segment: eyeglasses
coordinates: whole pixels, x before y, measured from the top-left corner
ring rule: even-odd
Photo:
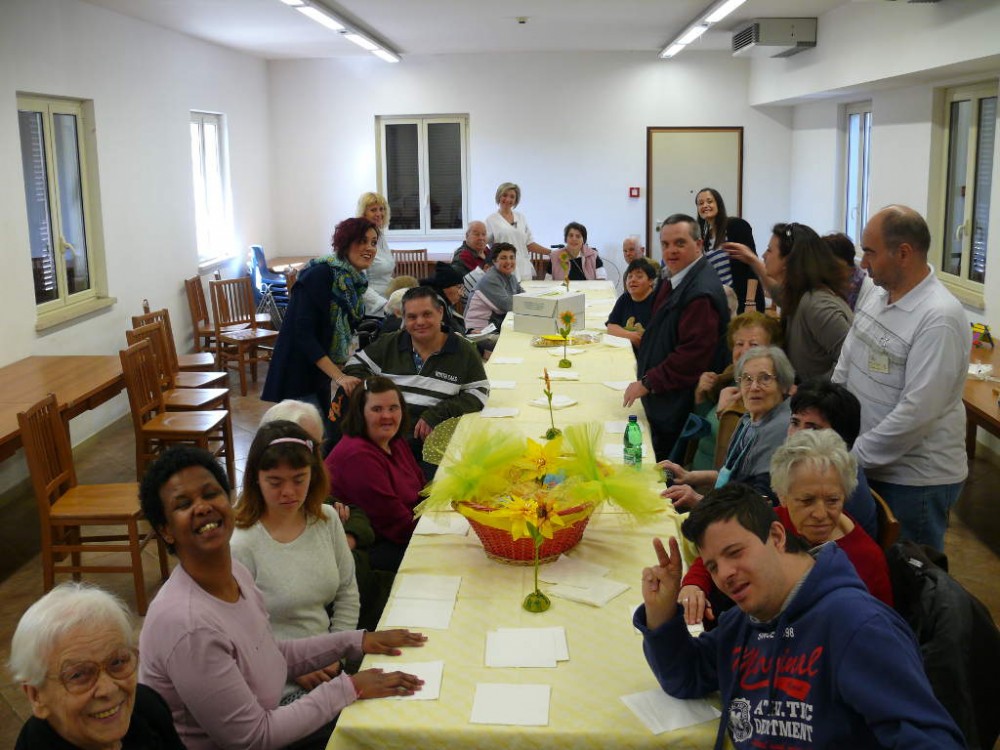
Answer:
[[[106,672],[112,679],[123,680],[133,675],[138,667],[138,649],[130,648],[119,648],[101,664],[91,661],[78,662],[65,667],[56,675],[47,675],[51,678],[58,679],[70,694],[81,694],[87,692],[96,684],[101,671]]]
[[[761,387],[766,388],[776,381],[776,377],[769,373],[762,373],[756,376],[745,374],[736,380],[742,388],[751,388],[755,383]]]

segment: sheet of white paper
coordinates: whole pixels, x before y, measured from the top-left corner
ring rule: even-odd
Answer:
[[[571,347],[567,347],[565,351],[565,356],[571,356],[583,354],[585,349]],[[549,349],[549,354],[554,357],[562,358],[564,355],[563,349],[561,347],[557,348]]]
[[[615,420],[609,420],[605,422],[605,432],[609,434],[624,434],[628,423],[627,421]]]
[[[554,562],[539,567],[539,578],[546,583],[561,583],[587,589],[593,580],[606,576],[609,572],[609,568],[562,555]]]
[[[477,683],[470,723],[491,724],[529,726],[547,726],[551,687],[547,685],[522,685],[487,683]]]
[[[547,593],[559,597],[592,605],[598,607],[602,607],[631,587],[627,584],[604,578],[591,579],[590,585],[586,588],[571,586],[564,584],[554,584],[547,589]]]
[[[703,699],[683,700],[671,697],[659,688],[647,691],[621,696],[621,700],[642,722],[655,735],[710,721],[720,717],[720,711]]]
[[[577,381],[581,378],[578,372],[570,370],[554,370],[549,372],[550,380],[557,381]]]
[[[409,599],[427,599],[445,601],[454,601],[457,596],[461,581],[461,576],[453,576],[418,574],[403,574],[398,576],[399,582],[394,593],[394,597]]]
[[[554,626],[547,628],[539,628],[531,629],[550,633],[554,639],[556,661],[569,661],[568,645],[564,626]],[[502,632],[511,631],[520,633],[527,629],[519,628],[498,628],[498,632]]]
[[[511,390],[515,389],[517,385],[517,381],[511,380],[498,380],[490,379],[490,386],[491,390]]]
[[[622,337],[610,335],[607,335],[602,338],[602,343],[615,348],[626,348],[631,347],[631,340]]]
[[[453,535],[466,536],[470,527],[466,518],[460,514],[443,512],[444,513],[428,513],[421,516],[413,533],[419,535]]]
[[[522,628],[488,632],[485,653],[485,667],[497,667],[554,668],[556,664],[556,649],[555,640],[550,630]]]
[[[620,444],[604,444],[604,454],[606,458],[618,461],[623,461],[623,446]]]
[[[386,672],[392,672],[399,671],[414,675],[425,681],[420,690],[409,696],[389,696],[398,700],[437,700],[440,696],[440,691],[443,673],[444,661],[411,662],[407,663],[397,661],[387,662],[375,662],[369,665],[372,668],[379,668]]]
[[[625,391],[632,381],[603,381],[603,384],[607,387],[615,391]]]
[[[567,408],[576,405],[577,401],[563,394],[557,394],[553,396],[551,405],[553,410],[557,410]],[[541,408],[549,408],[549,403],[546,397],[540,397],[528,402],[533,406]]]
[[[394,598],[389,605],[385,621],[385,627],[403,627],[424,628],[440,630],[448,630],[454,606],[454,600],[443,601],[439,600]]]
[[[501,356],[492,356],[488,362],[492,365],[506,365],[523,364],[523,357]]]
[[[478,415],[483,418],[512,418],[518,416],[519,412],[519,409],[515,407],[487,407],[478,412]]]

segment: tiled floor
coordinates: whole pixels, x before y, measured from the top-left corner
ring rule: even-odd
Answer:
[[[1000,468],[978,458],[970,468],[970,476],[946,537],[946,547],[952,574],[988,606],[996,620],[1000,621],[1000,517],[994,502],[1000,479]],[[74,449],[74,458],[81,483],[132,481],[134,477],[134,440],[130,420],[125,417]],[[42,594],[40,558],[36,555],[0,582],[0,663],[6,664],[11,636],[18,620],[25,609]],[[246,398],[239,396],[238,383],[234,383],[232,400],[237,471],[241,478],[246,455],[261,416],[269,405],[258,401],[259,383]],[[0,669],[0,747],[12,747],[20,726],[30,713],[28,704],[20,689],[14,685],[5,669]],[[0,549],[5,549],[4,558],[11,557],[10,551],[17,545],[33,544],[37,549],[37,519],[30,491],[26,487],[23,497],[15,499],[15,506],[23,509],[22,520],[0,524]],[[125,574],[94,576],[90,578],[120,595],[127,602],[134,602],[131,577]],[[155,549],[149,546],[143,555],[148,596],[154,595],[159,583]]]

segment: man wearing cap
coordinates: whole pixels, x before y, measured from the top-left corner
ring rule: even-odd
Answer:
[[[418,443],[423,441],[439,423],[449,418],[482,410],[489,398],[489,384],[479,352],[474,345],[456,333],[443,329],[444,303],[433,288],[419,286],[408,290],[403,297],[403,330],[381,335],[371,344],[353,355],[344,368],[345,373],[362,379],[375,374],[387,377],[399,386],[405,397],[408,413],[414,426],[413,437]]]
[[[465,332],[464,316],[455,308],[462,299],[464,289],[462,275],[450,264],[443,262],[438,262],[435,267],[434,276],[420,280],[419,285],[429,287],[436,292],[444,304],[444,323],[450,330],[460,334]]]

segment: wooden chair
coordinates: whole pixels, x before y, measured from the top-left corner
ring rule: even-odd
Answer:
[[[529,250],[529,255],[534,271],[534,279],[541,280],[545,278],[547,266],[551,258],[550,254],[545,253],[532,250]]]
[[[398,250],[391,250],[395,265],[393,275],[398,276],[411,275],[418,279],[425,278],[430,275],[428,255],[426,249]]]
[[[142,315],[132,316],[132,324],[133,328],[156,322],[162,324],[167,353],[170,358],[169,365],[175,371],[187,371],[210,370],[214,368],[215,360],[214,355],[210,352],[197,352],[189,354],[178,354],[170,320],[169,310],[165,309],[149,311],[147,300],[143,300],[144,304],[144,311]]]
[[[204,292],[200,277],[196,275],[184,281],[187,299],[194,332],[194,346],[196,352],[212,351],[214,344],[214,327],[211,323]]]
[[[247,396],[246,370],[250,370],[252,381],[257,383],[257,366],[261,358],[260,346],[272,346],[278,335],[277,331],[263,329],[258,326],[253,298],[251,281],[248,276],[234,279],[211,281],[210,286],[215,329],[216,353],[219,368],[225,370],[232,365],[239,371],[241,395]],[[242,326],[237,330],[233,330],[233,326]]]
[[[901,531],[901,525],[888,504],[875,490],[870,488],[871,495],[875,501],[877,522],[877,536],[876,541],[884,551],[888,550],[899,538]]]
[[[185,388],[228,388],[228,373],[224,371],[212,370],[206,370],[183,371],[179,370],[176,359],[176,350],[173,346],[173,338],[164,331],[162,338],[154,342],[154,351],[161,360],[163,370],[167,377],[164,385],[164,389]],[[133,326],[146,330],[145,325],[153,325],[149,323],[141,326],[136,326],[137,322],[147,316],[133,316]],[[155,317],[156,313],[151,313],[149,319],[163,326]]]
[[[142,550],[155,536],[162,580],[168,576],[167,556],[164,544],[152,530],[141,536],[138,525],[143,518],[138,500],[138,485],[133,483],[78,485],[68,435],[54,393],[17,415],[21,438],[37,503],[41,527],[41,550],[43,569],[43,588],[46,593],[53,588],[55,573],[71,573],[76,581],[82,573],[132,573],[139,615],[146,615],[147,603],[142,563]],[[102,563],[83,564],[81,554],[129,553],[129,565],[118,565]],[[125,526],[126,534],[82,535],[81,528],[86,526]],[[56,560],[67,554],[71,557],[68,565],[57,565]]]
[[[175,373],[170,370],[165,331],[159,322],[154,322],[125,331],[127,342],[130,346],[147,339],[153,347],[154,359],[167,411],[181,411],[211,409],[230,409],[228,387],[206,388],[179,388],[175,386]]]
[[[235,465],[233,451],[231,416],[229,411],[221,409],[194,411],[167,411],[158,373],[152,344],[147,339],[120,351],[120,356],[135,434],[137,478],[141,479],[148,463],[154,459],[169,445],[179,443],[192,444],[210,451],[218,457],[224,459],[230,483],[235,486]]]

